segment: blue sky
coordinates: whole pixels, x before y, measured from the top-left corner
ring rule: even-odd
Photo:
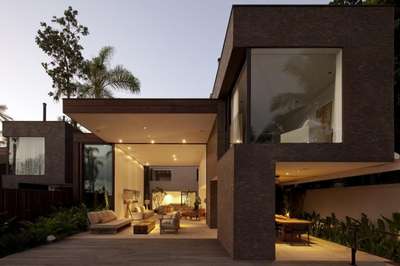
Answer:
[[[74,1],[48,0],[2,0],[0,12],[0,35],[3,39],[0,43],[0,105],[4,104],[8,106],[8,114],[17,120],[41,120],[42,101],[48,103],[48,119],[53,120],[62,115],[61,102],[56,103],[47,95],[51,88],[51,81],[40,65],[46,58],[34,42],[34,38],[39,27],[39,21],[49,21],[52,15],[60,16],[65,8],[70,5],[79,11],[78,20],[89,28],[90,34],[83,40],[84,56],[88,58],[96,55],[99,49],[106,45],[114,46],[116,51],[111,64],[122,64],[136,75],[140,79],[142,86],[140,95],[130,96],[148,98],[164,97],[173,98],[208,98],[211,91],[217,68],[217,59],[220,55],[231,6],[233,4],[325,4],[330,1],[317,0],[301,1],[248,1],[212,0],[192,1],[186,0],[132,1],[78,0]],[[116,93],[114,97],[131,97],[127,94]]]

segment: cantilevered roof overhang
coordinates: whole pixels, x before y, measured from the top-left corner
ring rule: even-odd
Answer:
[[[160,144],[164,143],[169,144],[185,143],[196,144],[206,144],[218,113],[221,109],[223,103],[218,100],[210,99],[63,99],[63,112],[71,118],[105,141],[112,143],[129,143],[144,144],[153,143]]]

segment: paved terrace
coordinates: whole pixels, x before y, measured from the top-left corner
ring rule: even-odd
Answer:
[[[129,228],[116,235],[94,235],[83,233],[52,244],[45,245],[0,259],[0,265],[83,265],[87,266],[96,265],[274,265],[279,266],[312,265],[349,265],[350,252],[348,248],[313,237],[311,246],[303,246],[299,245],[293,246],[286,244],[277,244],[277,261],[273,262],[259,261],[233,261],[224,250],[216,239],[216,230],[208,229],[204,222],[199,223],[186,221],[182,223],[182,228],[180,234],[165,234],[160,236],[157,228],[149,235],[142,235],[133,237]],[[391,265],[384,259],[361,252],[358,252],[358,265],[373,266]]]

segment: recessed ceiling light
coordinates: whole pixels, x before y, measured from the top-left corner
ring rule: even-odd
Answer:
[[[186,143],[187,142],[186,139],[182,139],[182,143]]]
[[[142,128],[145,130],[147,130],[147,127],[145,126]]]
[[[236,140],[236,143],[241,143],[241,140],[237,139],[239,140]]]
[[[176,154],[173,154],[172,157],[176,157]]]
[[[289,175],[289,172],[286,172],[285,175]]]
[[[153,144],[155,143],[155,140],[152,140],[150,141],[152,145]]]
[[[128,146],[128,150],[131,150],[131,148],[132,147]]]
[[[144,164],[147,166],[149,166],[149,163],[147,162]]]
[[[175,161],[177,161],[177,158],[175,157],[172,159]]]
[[[121,139],[119,139],[118,142],[121,143],[124,141]]]

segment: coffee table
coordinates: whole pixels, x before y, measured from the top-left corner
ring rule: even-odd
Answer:
[[[137,223],[133,225],[133,234],[147,234],[151,232],[155,227],[155,221],[153,220],[149,221],[144,221]]]

